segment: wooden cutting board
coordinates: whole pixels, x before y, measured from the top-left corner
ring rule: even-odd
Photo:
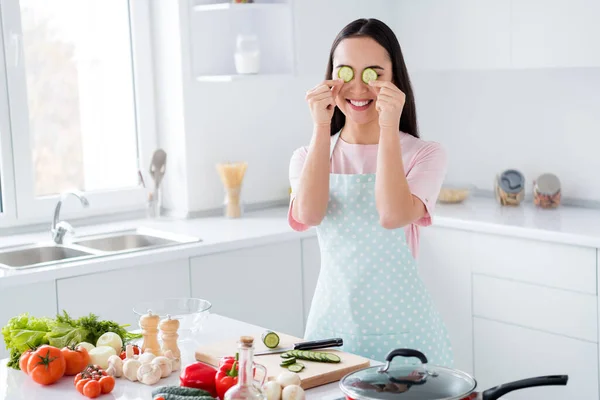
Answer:
[[[316,351],[328,352],[337,354],[341,359],[341,363],[322,363],[305,360],[297,360],[306,366],[299,374],[302,388],[306,390],[312,388],[341,380],[347,374],[370,366],[370,360],[365,358],[331,348],[315,350]],[[196,360],[217,367],[222,356],[234,356],[237,351],[237,342],[240,338],[236,337],[225,341],[198,347],[195,353]],[[282,372],[286,370],[279,365],[282,360],[279,353],[254,357],[255,362],[263,365],[267,370],[268,380],[274,380]],[[291,347],[296,343],[302,342],[305,340],[277,332],[280,337],[280,347]],[[267,349],[262,342],[260,335],[254,335],[255,353]]]

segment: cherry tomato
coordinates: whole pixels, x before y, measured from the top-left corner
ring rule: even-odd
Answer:
[[[94,398],[98,397],[101,393],[101,385],[98,381],[94,380],[90,380],[83,385],[83,393],[85,396],[90,398]]]
[[[83,389],[86,383],[87,383],[91,380],[87,378],[82,378],[84,379],[80,379],[76,384],[76,388],[79,393],[83,394]]]
[[[100,378],[99,382],[101,386],[101,390],[102,394],[106,394],[111,392],[114,388],[115,384],[115,378],[111,376],[102,376],[104,377]]]

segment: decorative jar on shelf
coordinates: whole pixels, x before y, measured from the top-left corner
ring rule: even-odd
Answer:
[[[239,34],[236,41],[235,66],[238,74],[257,74],[260,69],[260,48],[258,39],[256,35],[245,35]]]

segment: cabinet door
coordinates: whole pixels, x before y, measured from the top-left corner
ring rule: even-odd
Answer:
[[[188,297],[190,293],[189,276],[189,264],[187,259],[173,261],[122,269],[57,280],[58,300],[58,307],[61,313],[64,308],[71,316],[77,317],[93,313],[104,319],[113,320],[121,324],[131,324],[130,329],[138,329],[138,317],[133,313],[133,308],[137,303],[173,297]]]
[[[0,292],[0,329],[5,326],[9,319],[23,313],[28,313],[32,316],[37,317],[54,317],[57,312],[55,281],[40,282],[29,284],[25,286],[18,286],[3,288]],[[7,357],[9,354],[5,347],[4,342],[0,335],[0,359]]]
[[[508,68],[510,64],[510,5],[509,1],[485,0],[396,0],[398,20],[394,27],[402,48],[408,68],[414,70],[477,69]]]
[[[530,388],[513,392],[501,398],[512,400],[527,400],[536,399],[553,400],[576,399],[598,399],[598,348],[597,344],[484,319],[474,318],[475,356],[475,376],[481,389],[486,389],[496,385],[535,376],[564,374],[569,376],[568,386],[564,387],[558,386]]]
[[[192,295],[209,300],[213,306],[212,312],[245,322],[299,337],[303,336],[303,311],[301,257],[301,240],[290,241],[202,256],[191,260]]]
[[[320,249],[317,237],[302,240],[302,265],[303,289],[304,323],[306,323],[310,310],[320,271],[320,264],[321,260],[320,253]]]
[[[513,36],[512,57],[514,67],[532,68],[541,67],[595,67],[600,66],[600,23],[600,3],[596,0],[512,0],[512,32]]]
[[[454,353],[455,367],[469,373],[473,372],[471,285],[470,253],[471,233],[459,230],[433,227],[422,228],[420,238],[419,267],[420,273],[449,331]]]

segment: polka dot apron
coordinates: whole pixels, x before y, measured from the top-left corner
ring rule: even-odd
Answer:
[[[375,204],[375,174],[330,174],[330,193],[326,217],[318,227],[317,232],[321,253],[321,268],[307,323],[305,339],[310,340],[340,337],[345,341],[341,350],[383,362],[387,353],[396,348],[412,348],[423,352],[432,364],[453,367],[453,356],[447,331],[417,270],[417,265],[407,244],[403,228],[391,230],[381,227]],[[330,157],[339,137],[339,132],[332,141]],[[406,359],[407,364],[417,359]]]

